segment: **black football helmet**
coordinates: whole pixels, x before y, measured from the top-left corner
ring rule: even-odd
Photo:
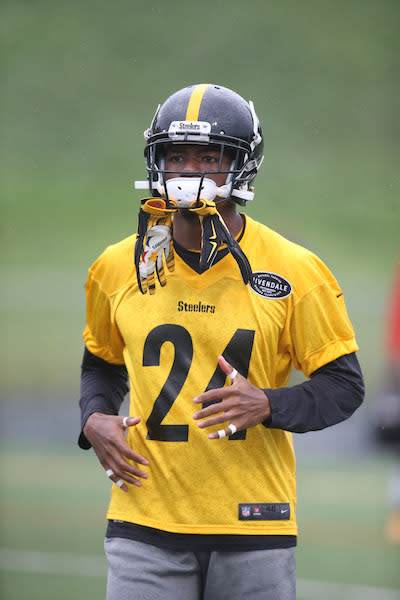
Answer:
[[[165,171],[165,158],[168,147],[172,144],[207,144],[220,151],[219,173],[226,173],[225,185],[207,192],[207,185],[214,183],[207,178],[208,172],[193,173],[191,184],[196,183],[196,191],[189,190],[190,201],[185,204],[186,200],[178,195],[178,204],[182,206],[193,206],[193,201],[199,200],[202,189],[210,201],[216,196],[221,199],[230,198],[242,206],[254,197],[252,184],[263,159],[263,141],[262,130],[252,102],[248,102],[232,90],[214,84],[198,84],[181,89],[172,95],[157,109],[149,129],[145,130],[145,160],[148,177],[147,182],[135,182],[135,187],[149,190],[151,196],[163,196],[168,202],[170,193],[182,188],[182,183],[189,183],[188,178],[182,179],[180,171]],[[222,155],[228,150],[232,160],[229,170],[221,171]],[[174,175],[167,182],[165,177],[166,173]]]

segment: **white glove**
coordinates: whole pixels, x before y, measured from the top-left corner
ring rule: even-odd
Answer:
[[[155,289],[155,278],[154,271],[156,270],[157,275],[161,285],[165,285],[166,281],[163,263],[163,254],[167,261],[171,250],[171,235],[170,228],[165,225],[155,225],[148,230],[143,255],[139,267],[139,272],[143,288],[148,287],[150,294],[154,293]]]

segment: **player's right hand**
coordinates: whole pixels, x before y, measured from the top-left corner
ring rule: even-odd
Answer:
[[[133,451],[124,439],[125,428],[123,424],[124,417],[120,416],[107,415],[100,413],[94,413],[89,416],[83,429],[84,434],[92,446],[101,464],[105,470],[111,469],[113,473],[109,478],[115,483],[120,480],[122,481],[121,489],[127,493],[128,489],[127,482],[139,487],[142,485],[140,478],[144,479],[148,479],[148,474],[136,465],[149,466],[149,461],[144,457]],[[127,427],[136,426],[140,421],[140,417],[129,417],[126,421]],[[134,462],[138,464],[133,464],[127,460]]]

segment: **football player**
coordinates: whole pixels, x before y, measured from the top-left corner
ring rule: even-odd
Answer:
[[[362,375],[356,356],[357,346],[340,287],[330,271],[317,256],[243,214],[239,209],[254,199],[254,181],[263,159],[263,133],[253,105],[228,88],[202,83],[178,90],[159,107],[145,136],[146,181],[136,185],[149,191],[141,202],[137,234],[108,247],[90,268],[87,284],[87,321],[81,383],[81,448],[93,448],[112,485],[105,545],[109,566],[107,600],[139,599],[186,600],[205,599],[295,600],[296,492],[292,433],[319,430],[347,419],[362,402],[364,391]],[[287,388],[292,367],[302,370],[309,380]],[[118,415],[130,378],[130,415]]]

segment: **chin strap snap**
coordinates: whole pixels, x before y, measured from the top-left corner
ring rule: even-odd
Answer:
[[[177,211],[177,203],[171,201],[167,204],[163,198],[150,198],[141,200],[141,208],[139,212],[137,235],[134,258],[139,289],[144,295],[148,290],[150,294],[154,294],[156,290],[155,271],[161,287],[166,285],[166,277],[164,269],[164,257],[168,271],[174,271],[174,254],[172,236],[173,213]],[[201,222],[202,238],[200,264],[201,268],[211,268],[220,246],[225,243],[238,265],[245,285],[249,282],[252,274],[250,263],[237,242],[232,236],[218,211],[214,202],[207,200],[200,200],[194,207],[184,209],[197,215]]]

